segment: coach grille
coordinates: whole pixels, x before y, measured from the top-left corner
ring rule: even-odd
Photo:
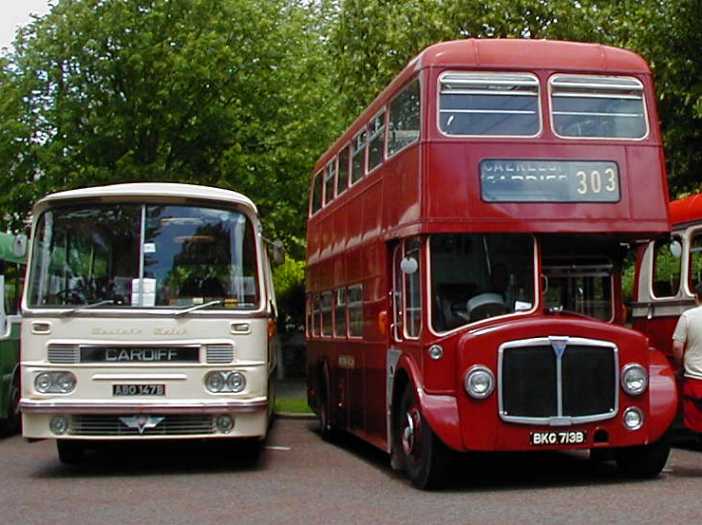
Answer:
[[[145,428],[141,434],[137,428],[130,428],[120,420],[120,416],[104,415],[80,415],[72,416],[69,429],[69,434],[79,436],[117,436],[140,435],[149,436],[156,435],[186,435],[213,434],[215,431],[213,415],[175,415],[165,416],[163,420],[153,428]]]
[[[69,345],[53,344],[48,347],[48,359],[49,363],[62,364],[75,364],[79,362],[80,358],[79,349],[77,345]]]
[[[500,348],[498,379],[500,414],[503,420],[516,423],[562,425],[603,420],[613,417],[617,412],[618,366],[617,348],[613,343],[576,338],[541,338],[505,343]],[[566,345],[561,354],[556,349],[559,344],[551,344],[555,340]]]
[[[232,345],[206,345],[206,359],[208,364],[228,364],[232,362],[234,358],[234,350]]]

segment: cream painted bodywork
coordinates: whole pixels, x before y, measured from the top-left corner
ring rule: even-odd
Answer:
[[[261,302],[255,311],[208,309],[177,316],[177,310],[132,308],[119,310],[107,308],[70,312],[71,308],[28,308],[25,290],[21,336],[22,400],[23,437],[34,439],[51,438],[95,440],[106,439],[168,439],[265,437],[272,411],[270,382],[275,364],[275,347],[268,333],[268,324],[275,314],[275,299],[268,260],[255,207],[246,197],[231,191],[179,184],[126,184],[66,192],[50,196],[37,203],[34,209],[35,220],[45,210],[53,205],[85,201],[122,202],[126,199],[150,203],[162,202],[230,206],[245,212],[253,223],[257,236],[256,244]],[[56,435],[51,432],[48,421],[55,415],[70,416],[81,413],[130,416],[136,414],[177,414],[186,413],[231,414],[235,427],[228,433],[173,435]],[[101,363],[53,364],[48,362],[48,347],[52,344],[104,346],[200,346],[199,363]],[[39,373],[50,370],[72,371],[77,378],[76,390],[69,394],[39,394],[34,387],[34,380]],[[239,371],[246,375],[246,389],[240,393],[209,393],[203,379],[210,370]],[[114,384],[157,384],[165,384],[166,396],[113,396],[112,389]],[[234,344],[234,358],[231,364],[206,364],[205,351],[206,344]],[[245,323],[251,328],[245,333],[235,333],[234,325]],[[118,408],[121,403],[129,406],[121,414]]]

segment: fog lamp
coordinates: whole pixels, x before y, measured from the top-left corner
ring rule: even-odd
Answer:
[[[66,433],[68,429],[68,418],[65,416],[53,416],[50,421],[50,428],[51,432],[57,435],[61,435]]]
[[[633,363],[625,366],[622,371],[621,378],[622,387],[625,392],[630,395],[635,396],[642,394],[646,390],[648,382],[648,377],[646,369],[638,363]]]
[[[244,390],[246,386],[246,379],[244,375],[240,372],[235,371],[229,374],[227,378],[227,386],[233,393],[238,393]]]
[[[490,369],[481,365],[475,365],[469,369],[464,378],[464,386],[467,393],[475,399],[485,399],[493,392],[495,384],[494,375]]]
[[[644,416],[641,410],[636,407],[629,407],[624,411],[623,418],[623,424],[627,429],[632,431],[640,429],[643,425],[644,420]]]
[[[227,415],[221,415],[216,417],[215,422],[216,427],[220,433],[229,433],[233,428],[234,422],[231,416]]]
[[[212,392],[217,393],[222,391],[225,385],[225,378],[223,373],[218,371],[214,371],[208,373],[205,378],[205,385],[208,391]]]

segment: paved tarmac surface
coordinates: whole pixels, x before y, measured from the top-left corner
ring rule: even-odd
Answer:
[[[387,456],[351,437],[334,446],[320,440],[314,420],[277,420],[272,430],[267,447],[257,464],[235,455],[233,443],[137,445],[121,446],[92,453],[80,467],[65,467],[58,462],[53,441],[28,444],[18,436],[0,441],[0,524],[166,524],[363,523],[436,524],[521,523],[699,523],[702,518],[702,453],[692,448],[675,448],[663,475],[651,481],[633,481],[618,477],[613,463],[593,467],[584,454],[550,454],[490,455],[455,462],[448,487],[440,492],[418,492],[390,469]]]

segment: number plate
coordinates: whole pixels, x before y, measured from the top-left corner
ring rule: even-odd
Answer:
[[[120,384],[118,385],[113,385],[113,396],[165,396],[165,384]]]
[[[557,432],[534,432],[530,433],[530,445],[535,446],[573,445],[582,444],[586,442],[587,438],[587,433],[583,431],[559,431]]]

